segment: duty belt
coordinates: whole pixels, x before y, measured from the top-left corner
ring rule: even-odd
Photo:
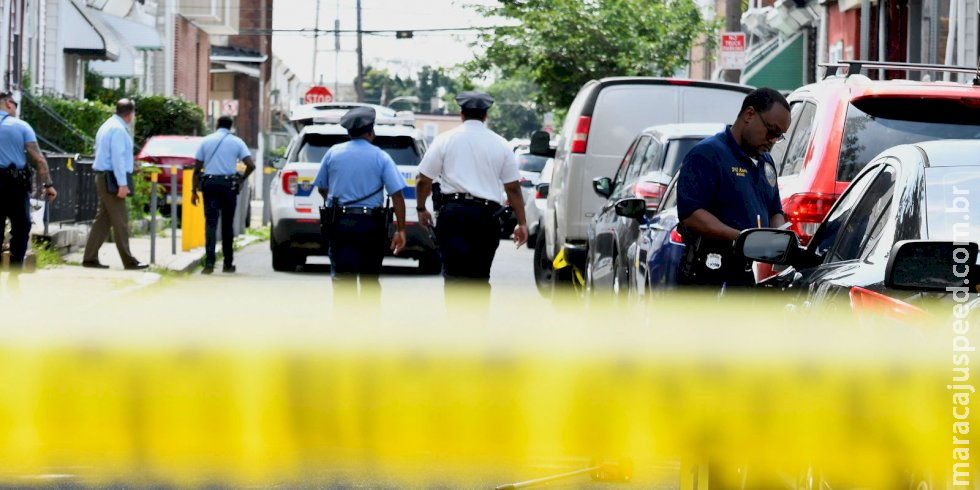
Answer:
[[[468,193],[452,193],[448,194],[443,194],[442,198],[447,201],[459,201],[484,205],[494,207],[498,207],[501,205],[494,201],[476,197]]]
[[[338,209],[341,214],[371,215],[375,215],[383,212],[383,208],[355,207],[339,207]],[[333,208],[328,206],[326,209],[330,210]]]

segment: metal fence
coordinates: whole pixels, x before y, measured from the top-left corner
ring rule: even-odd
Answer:
[[[59,193],[57,199],[49,204],[48,211],[48,221],[52,223],[65,222],[82,222],[94,220],[98,207],[98,199],[92,166],[94,161],[92,157],[75,155],[59,154],[46,156],[51,175],[51,179]]]

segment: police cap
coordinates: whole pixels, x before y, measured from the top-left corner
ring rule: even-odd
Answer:
[[[343,115],[340,120],[340,125],[346,129],[352,135],[357,135],[366,133],[372,129],[375,123],[376,111],[370,107],[355,107]]]
[[[486,111],[493,105],[494,99],[489,95],[485,93],[474,91],[466,91],[458,94],[456,100],[462,109],[473,110],[479,110]]]

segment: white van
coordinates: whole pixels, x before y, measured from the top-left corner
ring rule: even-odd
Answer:
[[[558,140],[552,177],[544,217],[544,233],[539,234],[537,246],[542,246],[548,260],[535,261],[535,269],[554,260],[561,252],[565,263],[583,270],[587,249],[587,229],[603,202],[592,189],[592,179],[614,174],[634,137],[647,126],[676,123],[731,123],[736,119],[744,98],[753,88],[731,83],[645,77],[614,77],[589,82],[580,89],[569,109]],[[551,283],[574,279],[573,268],[569,267],[550,274],[546,271],[535,270],[535,278],[551,277]]]

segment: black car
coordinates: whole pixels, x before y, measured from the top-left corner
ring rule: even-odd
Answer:
[[[592,293],[625,291],[630,281],[629,274],[632,267],[627,252],[640,235],[640,219],[657,211],[661,199],[688,152],[703,139],[725,130],[724,124],[671,124],[647,128],[638,135],[627,151],[614,178],[600,177],[592,181],[595,192],[607,200],[589,226],[585,279],[586,290]],[[638,198],[645,200],[646,209],[636,208]]]
[[[976,251],[980,236],[980,203],[970,213],[970,201],[980,202],[980,140],[949,140],[896,146],[878,155],[854,180],[825,218],[807,248],[800,248],[795,234],[789,230],[745,230],[736,242],[736,250],[752,260],[791,266],[779,274],[762,282],[761,286],[797,293],[797,305],[808,307],[849,308],[852,289],[913,304],[923,298],[946,295],[946,286],[953,284],[963,288],[964,293],[975,295],[977,278]],[[926,291],[943,292],[930,295]]]

